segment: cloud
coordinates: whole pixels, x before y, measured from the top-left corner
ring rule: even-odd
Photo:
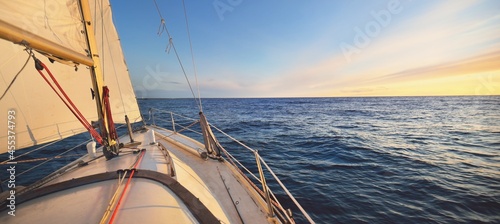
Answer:
[[[468,8],[473,8],[482,3],[475,1],[458,1],[455,5],[447,2],[435,2],[426,9],[415,13],[412,5],[406,5],[402,12],[392,19],[392,23],[388,25],[387,30],[382,31],[381,35],[374,38],[369,45],[353,58],[352,64],[370,69],[377,67],[376,72],[387,73],[394,72],[416,67],[456,60],[473,55],[480,54],[499,46],[500,32],[496,32],[500,27],[499,15],[482,15],[480,11],[472,13],[467,11]]]
[[[418,90],[431,85],[436,89],[435,94],[438,89],[447,89],[446,83],[457,81],[457,77],[469,74],[485,73],[499,70],[500,52],[500,15],[493,13],[491,3],[498,4],[493,1],[471,1],[467,0],[450,2],[427,1],[423,4],[409,1],[402,2],[403,10],[392,18],[391,23],[382,29],[379,35],[372,38],[369,44],[352,57],[352,61],[347,61],[341,51],[335,46],[337,41],[343,40],[340,33],[352,33],[352,27],[339,30],[334,27],[329,27],[330,32],[320,38],[308,39],[296,47],[284,43],[268,44],[261,48],[261,44],[254,46],[258,56],[222,63],[220,58],[211,58],[204,69],[201,65],[199,71],[209,71],[209,75],[199,75],[202,96],[218,97],[263,96],[326,96],[349,95],[382,95],[390,91],[390,95],[398,95],[397,91],[403,91],[413,87],[416,94],[426,93]],[[364,28],[367,21],[352,26]],[[370,17],[370,11],[366,11],[365,17]],[[216,76],[216,79],[204,78]],[[163,77],[159,75],[153,77]]]
[[[344,88],[339,90],[339,92],[344,93],[356,95],[368,95],[372,94],[376,92],[384,91],[388,89],[387,87],[379,86],[375,87],[368,87],[350,88]]]
[[[274,76],[270,77],[262,82],[259,89],[275,96],[320,96],[325,89],[330,89],[332,85],[339,85],[346,80],[345,79],[342,74],[342,69],[345,65],[345,62],[342,55],[335,55],[314,63],[290,64],[289,68]]]
[[[405,81],[439,78],[443,77],[486,72],[495,71],[500,69],[499,63],[500,61],[500,51],[493,52],[473,57],[461,60],[455,61],[434,65],[405,70],[403,71],[385,75],[366,81],[366,83],[381,83]]]
[[[406,5],[403,11],[392,19],[392,23],[376,37],[349,63],[340,57],[335,57],[297,71],[293,78],[299,83],[317,87],[316,91],[308,92],[321,95],[372,94],[381,94],[389,87],[394,87],[395,82],[413,82],[413,86],[424,83],[418,80],[434,79],[499,70],[500,41],[500,16],[479,11],[474,13],[468,13],[468,9],[480,6],[485,7],[484,2],[470,1],[461,1],[454,4],[436,2],[429,5],[427,9],[417,13],[413,12],[412,5]],[[426,88],[424,84],[417,88]],[[453,82],[451,78],[445,80]],[[393,91],[391,95],[398,94]],[[404,91],[404,87],[398,90]]]

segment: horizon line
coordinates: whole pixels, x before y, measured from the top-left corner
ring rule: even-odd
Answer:
[[[289,99],[298,98],[296,99],[303,98],[387,98],[410,97],[416,97],[414,98],[421,97],[496,97],[500,96],[500,94],[495,95],[494,94],[490,95],[409,95],[405,96],[403,95],[381,96],[269,96],[257,97],[253,96],[247,97],[201,97],[201,99]],[[158,99],[193,99],[193,97],[140,97],[135,98],[139,100]]]

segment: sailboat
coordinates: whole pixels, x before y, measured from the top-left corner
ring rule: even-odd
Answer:
[[[257,151],[246,146],[253,157],[258,171],[257,175],[252,174],[219,143],[212,130],[212,126],[202,112],[193,122],[200,124],[203,143],[180,133],[172,116],[173,130],[154,125],[143,125],[138,129],[131,129],[131,123],[144,121],[141,115],[130,79],[117,32],[113,24],[111,8],[108,0],[97,1],[77,0],[29,1],[3,1],[0,10],[0,87],[3,93],[0,100],[0,128],[0,152],[7,157],[3,159],[10,177],[0,199],[0,223],[296,223],[290,209],[283,207],[267,183],[266,177],[272,176],[296,205],[310,223],[314,222],[277,177]],[[88,131],[92,138],[86,145],[88,153],[29,186],[22,187],[15,185],[17,158],[16,150],[65,138]],[[128,134],[118,137],[115,124],[127,124]]]

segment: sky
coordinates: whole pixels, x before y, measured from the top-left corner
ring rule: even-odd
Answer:
[[[185,0],[185,5],[194,58],[193,62],[182,1],[157,0],[158,7],[195,93],[199,89],[201,97],[330,97],[353,96],[427,96],[450,95],[500,95],[500,0],[456,0],[452,1],[412,0],[335,1],[327,0],[306,1],[300,0],[215,0],[201,1]],[[192,97],[188,84],[172,48],[166,31],[161,29],[161,19],[154,1],[125,1],[111,0],[113,15],[137,97],[164,98]]]

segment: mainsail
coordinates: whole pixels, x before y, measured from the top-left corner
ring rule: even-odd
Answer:
[[[0,123],[0,127],[5,128],[0,134],[0,153],[7,152],[7,120],[9,111],[15,111],[15,136],[16,148],[22,148],[55,140],[81,133],[87,131],[40,76],[34,67],[33,59],[30,59],[27,66],[20,72],[14,83],[0,102]],[[65,49],[75,52],[87,58],[88,52],[82,17],[78,1],[68,0],[46,1],[30,1],[17,0],[3,2],[0,11],[0,23],[4,23],[23,31],[25,38],[40,37]],[[104,24],[103,29],[95,29],[95,37],[98,41],[99,56],[103,69],[105,84],[110,90],[111,109],[114,121],[118,123],[124,123],[126,114],[133,121],[140,121],[140,114],[116,30],[112,22],[110,5],[107,0],[97,3],[91,2],[94,24]],[[35,51],[36,56],[47,65],[76,106],[88,121],[94,121],[98,119],[96,112],[96,105],[92,98],[91,89],[92,85],[89,70],[86,65],[78,65],[76,70],[73,61],[69,65],[57,62],[50,63],[48,58]],[[10,83],[21,69],[29,56],[25,51],[25,47],[0,38],[0,94],[4,92]],[[54,55],[56,59],[62,56]]]

